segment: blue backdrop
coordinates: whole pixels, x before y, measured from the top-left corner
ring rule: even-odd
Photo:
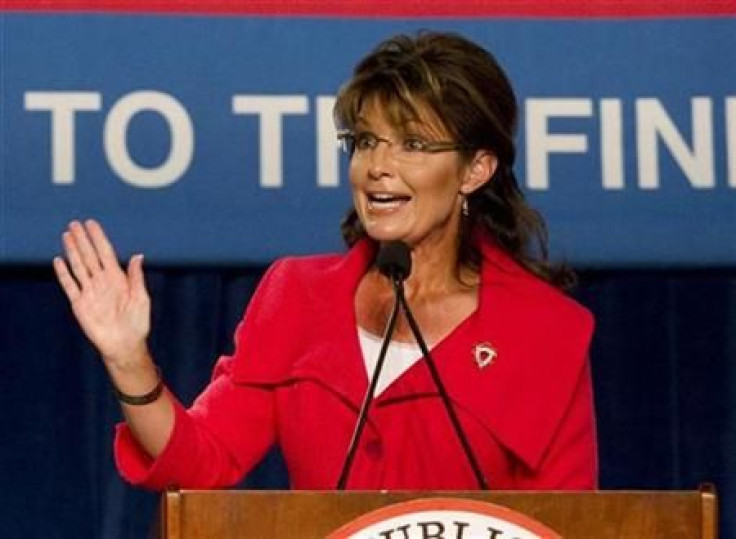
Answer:
[[[1,24],[2,92],[0,195],[0,260],[15,262],[47,261],[58,249],[58,232],[70,218],[94,216],[108,225],[124,255],[141,251],[157,262],[263,263],[279,255],[334,250],[340,241],[334,225],[350,203],[344,162],[339,160],[331,117],[332,98],[356,61],[387,35],[429,27],[459,31],[495,52],[515,83],[523,113],[519,138],[519,176],[532,201],[549,219],[554,252],[576,263],[600,265],[685,264],[733,264],[736,260],[736,76],[723,51],[736,50],[736,18],[604,20],[406,20],[49,14],[5,14]]]

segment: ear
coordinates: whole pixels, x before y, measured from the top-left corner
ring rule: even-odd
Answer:
[[[495,172],[498,165],[498,159],[495,154],[487,150],[478,150],[466,168],[466,172],[460,187],[460,192],[465,196],[469,195],[487,183],[492,177]]]

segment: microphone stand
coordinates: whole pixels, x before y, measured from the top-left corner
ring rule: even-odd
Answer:
[[[358,420],[348,450],[337,485],[337,490],[344,490],[367,418],[368,411],[373,400],[375,391],[389,345],[396,326],[399,310],[403,308],[412,332],[426,361],[435,385],[437,388],[447,413],[481,490],[488,490],[488,486],[453,408],[438,371],[409,307],[404,294],[403,281],[411,272],[411,260],[407,246],[398,240],[383,245],[379,251],[377,258],[378,269],[391,280],[394,291],[395,301],[387,325],[377,363],[359,414]]]
[[[452,424],[481,490],[488,490],[489,488],[459,421],[457,417],[446,390],[437,370],[435,363],[423,338],[406,300],[404,293],[403,280],[393,277],[392,282],[396,295],[397,300],[403,308],[412,332],[424,356],[431,375],[439,393],[450,420]]]
[[[399,298],[395,297],[394,304],[387,325],[375,369],[370,382],[369,388],[364,398],[360,411],[357,422],[349,447],[336,488],[338,490],[344,490],[346,485],[349,474],[367,418],[369,408],[374,397],[375,391],[385,359],[390,342],[395,329],[400,307]]]

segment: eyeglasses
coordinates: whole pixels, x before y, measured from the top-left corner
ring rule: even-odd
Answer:
[[[365,157],[372,151],[376,149],[381,142],[386,143],[392,157],[398,161],[408,163],[422,163],[428,154],[471,149],[469,145],[448,141],[428,141],[418,135],[407,135],[399,143],[367,131],[341,130],[336,134],[342,150],[353,158],[360,158]]]

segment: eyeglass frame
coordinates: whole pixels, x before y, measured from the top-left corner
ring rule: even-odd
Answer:
[[[422,143],[422,148],[411,151],[409,152],[421,155],[455,151],[470,150],[474,148],[466,144],[449,141],[427,141],[419,138],[416,140]],[[343,151],[352,157],[356,153],[355,131],[351,129],[342,129],[337,131],[337,137]],[[369,132],[371,136],[376,139],[376,145],[368,149],[375,150],[380,142],[385,142],[390,149],[396,142]]]

